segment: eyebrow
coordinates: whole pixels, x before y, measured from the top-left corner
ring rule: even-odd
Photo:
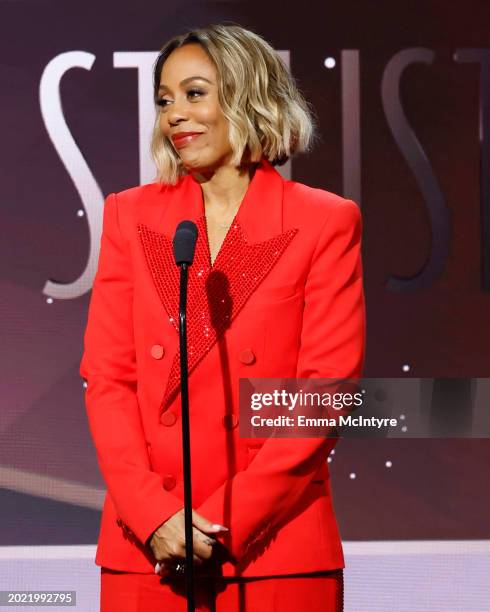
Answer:
[[[193,80],[198,79],[203,80],[211,84],[214,84],[210,80],[204,77],[196,75],[197,76],[192,76],[185,79],[181,81],[180,85],[184,85],[189,82]],[[169,90],[168,86],[164,85],[160,85],[159,90]]]

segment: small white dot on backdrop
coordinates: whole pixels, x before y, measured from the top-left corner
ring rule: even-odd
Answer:
[[[408,372],[410,369],[410,365],[406,364],[405,363],[402,367],[402,369],[404,372]]]
[[[334,58],[332,57],[326,57],[324,61],[324,66],[329,69],[331,69],[335,67],[336,66],[336,62]]]
[[[79,217],[83,217],[85,215],[85,211],[81,209],[80,208],[77,212],[77,216]]]
[[[48,297],[46,300],[46,301],[48,304],[52,304],[53,303],[53,299],[52,297]]]
[[[367,390],[363,389],[362,388],[361,393],[365,394],[367,392],[365,391]]]
[[[332,462],[332,458],[330,457],[327,458],[327,463],[331,463]]]
[[[335,449],[332,449],[330,452],[331,455],[334,455],[335,453]]]
[[[404,432],[408,431],[407,430],[407,426],[405,425],[403,426],[402,426],[401,430]]]
[[[354,479],[356,478],[356,474],[352,472],[352,473],[349,474],[349,478],[353,480]]]
[[[392,466],[392,461],[388,460],[385,462],[385,466],[388,468],[391,468]]]
[[[405,418],[406,418],[404,414],[401,414],[399,418],[401,419],[399,420],[405,420]]]

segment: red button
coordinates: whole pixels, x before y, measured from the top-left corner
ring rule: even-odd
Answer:
[[[168,412],[165,412],[161,415],[160,420],[161,424],[162,424],[166,426],[170,426],[174,425],[177,419],[176,415],[172,412],[166,411]]]
[[[151,347],[151,354],[153,358],[157,359],[161,359],[163,356],[165,351],[163,346],[158,344],[156,344]]]
[[[242,350],[239,357],[240,361],[245,364],[249,365],[255,362],[255,355],[252,349],[248,348]]]
[[[167,490],[172,490],[176,485],[176,479],[171,475],[165,475],[163,481],[163,487]]]
[[[224,426],[227,430],[230,430],[237,426],[238,422],[238,418],[236,414],[227,414],[222,417],[222,422]]]

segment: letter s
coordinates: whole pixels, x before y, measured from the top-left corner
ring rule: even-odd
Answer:
[[[70,51],[58,55],[49,62],[42,74],[39,93],[41,114],[48,134],[57,152],[80,196],[87,214],[90,236],[89,256],[85,269],[78,279],[70,283],[60,283],[50,280],[45,283],[43,293],[58,299],[70,299],[78,297],[87,292],[92,286],[98,262],[98,252],[102,227],[102,213],[104,197],[95,179],[73,137],[64,118],[60,95],[60,81],[64,74],[72,68],[83,68],[90,71],[96,55],[82,51]]]

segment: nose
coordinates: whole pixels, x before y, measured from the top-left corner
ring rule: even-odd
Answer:
[[[185,107],[185,103],[180,103],[177,99],[169,105],[167,112],[167,118],[170,125],[174,126],[183,121],[186,121],[188,118],[188,114]]]

